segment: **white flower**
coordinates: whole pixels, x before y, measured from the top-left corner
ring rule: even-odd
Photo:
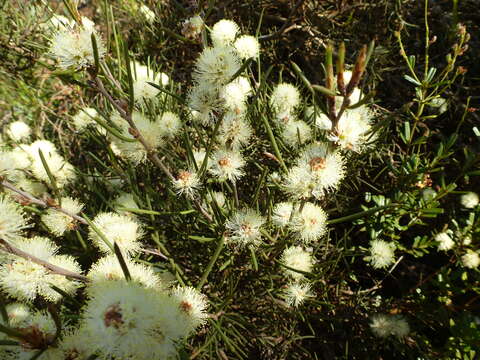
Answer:
[[[213,175],[217,177],[221,180],[229,180],[234,182],[244,175],[244,173],[242,169],[245,165],[245,161],[239,151],[231,150],[226,150],[220,149],[215,151],[212,157],[212,164],[209,172]]]
[[[295,121],[290,121],[286,123],[283,129],[282,136],[286,144],[290,146],[295,147],[300,145],[310,140],[312,136],[312,132],[310,126],[303,121],[299,120],[293,120]]]
[[[384,338],[393,335],[399,338],[404,338],[410,332],[410,328],[408,323],[403,317],[399,316],[383,314],[376,314],[371,316],[370,327],[375,336]]]
[[[87,276],[94,284],[102,281],[117,281],[124,280],[125,278],[123,271],[116,255],[109,255],[102,258],[91,267],[87,275]],[[152,267],[133,262],[132,259],[124,258],[126,264],[132,279],[134,281],[146,287],[160,289],[161,287],[161,282],[159,277],[154,272]]]
[[[305,251],[302,247],[298,246],[292,246],[287,248],[286,248],[282,254],[281,260],[282,264],[286,266],[283,270],[285,274],[297,280],[303,278],[304,275],[301,272],[310,272],[313,266],[313,260],[311,252]],[[294,271],[299,270],[300,272]]]
[[[295,213],[292,221],[289,226],[292,231],[295,232],[299,239],[306,243],[308,243],[319,239],[325,234],[326,230],[327,215],[321,207],[314,204],[306,202],[301,211]]]
[[[338,132],[337,137],[331,139],[336,141],[341,148],[358,152],[362,151],[365,147],[366,142],[368,139],[367,133],[371,130],[371,121],[373,114],[371,110],[366,106],[361,106],[354,109],[347,109],[339,120],[337,128],[338,128]]]
[[[54,235],[58,236],[62,236],[65,231],[75,229],[75,220],[70,216],[56,210],[49,208],[46,213],[41,216],[41,220]],[[65,197],[61,199],[61,207],[71,213],[77,215],[83,209],[83,205],[77,200],[69,197]]]
[[[316,114],[314,106],[310,106],[305,109],[305,117],[310,120],[312,121],[313,125],[317,127],[318,129],[327,131],[331,130],[332,126],[332,123],[328,116],[322,112],[318,108]]]
[[[340,182],[345,177],[345,161],[339,151],[329,151],[328,147],[324,144],[318,143],[309,146],[304,150],[297,161],[297,165],[306,167],[310,171],[314,178],[316,185],[315,190],[317,199],[324,192],[337,189]]]
[[[231,112],[225,113],[225,115],[220,127],[219,132],[219,142],[229,148],[238,149],[243,146],[247,145],[252,134],[252,128],[248,123],[243,117]]]
[[[437,242],[438,250],[443,251],[447,251],[451,249],[452,249],[455,244],[455,243],[447,232],[442,232],[435,235],[435,241]]]
[[[215,24],[212,28],[210,35],[212,39],[214,46],[223,46],[231,44],[235,39],[236,36],[239,31],[239,27],[235,22],[230,20],[222,19]]]
[[[260,231],[262,226],[265,222],[264,218],[254,210],[250,209],[243,209],[238,211],[226,222],[225,227],[229,232],[228,241],[229,241],[240,247],[251,245],[255,246],[258,245],[261,239],[261,233]]]
[[[54,285],[70,295],[74,294],[80,283],[71,280],[62,275],[58,275],[54,273],[47,271],[44,267],[26,259],[11,255],[8,260],[0,269],[0,285],[5,292],[11,296],[20,300],[28,301],[32,301],[39,295],[53,302],[60,300],[63,296],[53,289],[50,284]],[[36,237],[29,239],[17,240],[14,245],[19,249],[28,253],[42,260],[76,273],[80,273],[81,269],[77,262],[72,257],[65,255],[56,255],[58,248],[51,240],[41,237]]]
[[[238,82],[231,82],[221,89],[220,96],[224,102],[224,107],[229,110],[237,116],[244,113],[246,109],[246,104],[247,94],[243,86]]]
[[[171,138],[175,136],[178,133],[182,126],[180,119],[177,114],[170,112],[166,111],[168,112],[164,112],[158,121],[163,135],[164,136]]]
[[[154,149],[158,147],[164,143],[163,137],[163,130],[158,121],[152,122],[140,112],[134,111],[132,114],[132,119],[136,126],[139,132],[143,137],[149,146]],[[112,140],[120,152],[121,155],[136,164],[146,160],[147,156],[147,153],[144,147],[138,140],[133,142],[128,141],[124,141],[112,135]],[[128,139],[135,140],[134,136],[129,131],[130,126],[118,114],[114,114],[112,120],[121,130],[122,135]]]
[[[304,200],[308,199],[316,194],[315,190],[317,187],[317,182],[314,176],[310,170],[304,166],[294,166],[289,170],[285,179],[282,184],[283,189],[289,194],[291,198],[295,199]]]
[[[428,202],[432,200],[436,197],[437,194],[436,191],[431,188],[424,188],[422,192],[422,197],[424,201]]]
[[[193,77],[197,84],[204,84],[210,86],[210,90],[215,89],[219,90],[223,86],[227,84],[240,68],[240,61],[232,47],[227,46],[223,47],[213,47],[205,48],[196,61]]]
[[[17,121],[10,123],[10,124],[7,129],[7,134],[13,141],[18,142],[22,140],[28,139],[31,134],[31,129],[25,122],[21,121]]]
[[[101,133],[106,134],[106,130],[99,125],[95,122],[94,118],[98,118],[99,116],[98,112],[93,108],[86,107],[82,109],[75,115],[72,118],[75,128],[79,131],[83,131],[90,125],[94,125]]]
[[[287,83],[282,83],[277,85],[272,93],[270,100],[271,107],[273,107],[277,114],[284,113],[291,113],[300,103],[300,94],[298,90],[294,85]]]
[[[18,325],[24,324],[25,322],[31,315],[29,308],[25,304],[21,303],[14,303],[7,305],[5,309],[7,313],[8,317],[8,321],[10,325],[16,327],[21,327]]]
[[[298,307],[307,299],[313,297],[311,290],[311,284],[307,283],[294,282],[289,284],[285,290],[284,296],[286,301],[289,306]]]
[[[258,41],[255,37],[248,35],[241,36],[235,41],[234,46],[237,52],[242,59],[246,60],[250,58],[254,58],[254,59],[258,57],[260,52],[260,45]]]
[[[379,269],[384,268],[394,263],[395,258],[394,257],[395,245],[382,240],[373,240],[370,244],[370,256],[366,258],[371,264],[375,269]]]
[[[462,194],[460,201],[461,201],[461,205],[465,207],[466,208],[474,208],[478,205],[479,201],[479,198],[477,194],[473,192],[469,192],[463,195]]]
[[[84,312],[82,328],[88,336],[88,343],[92,349],[104,354],[105,358],[147,360],[156,359],[166,359],[173,355],[175,349],[174,342],[187,335],[178,320],[180,316],[176,301],[163,292],[144,287],[134,282],[118,281],[92,283],[89,290],[90,298]]]
[[[27,222],[26,216],[21,207],[5,196],[0,196],[0,238],[9,241],[13,241],[19,239],[23,234],[23,230],[28,227]]]
[[[188,38],[192,39],[197,37],[201,32],[204,26],[204,22],[203,20],[200,16],[196,15],[188,19],[183,22],[182,31],[182,35],[183,35],[187,38]]]
[[[160,92],[160,90],[149,84],[149,82],[158,84],[164,87],[167,86],[170,80],[167,74],[161,73],[156,73],[150,68],[135,61],[132,65],[132,71],[134,79],[133,84],[133,89],[135,101],[142,103],[141,102],[147,99],[152,99],[156,97]]]
[[[205,82],[201,82],[193,87],[187,95],[188,106],[192,109],[192,116],[194,120],[197,120],[206,125],[212,124],[216,120],[217,114],[222,110],[223,102],[219,96],[218,88]]]
[[[473,269],[477,268],[480,264],[480,258],[479,253],[471,250],[467,250],[467,253],[462,256],[461,258],[463,266]]]
[[[128,211],[120,210],[122,208],[135,209],[139,209],[139,208],[134,198],[133,194],[127,193],[121,193],[114,201],[114,207],[115,211],[121,215],[132,216],[135,214]]]
[[[272,220],[275,225],[282,227],[286,226],[289,222],[292,215],[293,208],[293,204],[290,202],[282,202],[277,204],[276,204],[273,210],[273,213]]]
[[[89,345],[89,336],[85,332],[83,328],[67,328],[62,330],[62,335],[61,339],[58,344],[58,351],[61,353],[57,355],[57,359],[87,360],[91,357],[93,351]]]
[[[202,294],[193,287],[186,287],[178,286],[173,290],[172,295],[178,303],[179,310],[181,315],[180,320],[185,326],[185,332],[188,333],[206,322],[207,316],[206,310],[208,305],[206,296]]]
[[[195,193],[201,185],[201,183],[196,172],[192,171],[182,170],[184,171],[179,171],[178,175],[176,179],[172,180],[174,188],[177,194],[184,195],[188,197],[193,198]]]
[[[53,58],[57,61],[59,67],[63,69],[73,68],[78,69],[84,68],[94,64],[94,55],[91,35],[95,36],[99,58],[104,58],[106,51],[105,46],[101,38],[91,24],[90,20],[82,17],[83,26],[76,26],[73,28],[68,27],[60,28],[53,36],[50,42],[50,48],[49,52]]]
[[[93,223],[96,227],[106,238],[112,246],[116,243],[123,252],[129,255],[137,253],[141,247],[139,240],[143,233],[138,223],[131,218],[114,213],[101,213],[94,218]],[[102,253],[112,253],[112,250],[91,227],[89,231],[89,236]]]
[[[156,17],[155,13],[147,6],[143,4],[142,3],[139,7],[139,11],[144,17],[148,23],[151,23],[155,21],[155,17]]]

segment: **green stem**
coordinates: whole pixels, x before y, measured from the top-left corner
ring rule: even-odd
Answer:
[[[203,274],[201,279],[197,286],[197,290],[201,290],[207,279],[223,248],[225,239],[223,233],[217,245],[215,252],[210,260],[204,273]]]

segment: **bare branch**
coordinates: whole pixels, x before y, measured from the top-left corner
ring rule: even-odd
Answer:
[[[17,248],[12,245],[5,240],[0,238],[0,243],[2,246],[0,250],[20,257],[31,261],[46,268],[48,270],[53,273],[84,282],[89,282],[89,279],[85,276],[65,269],[52,264],[40,259]]]

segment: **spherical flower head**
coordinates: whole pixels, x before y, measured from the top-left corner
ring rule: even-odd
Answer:
[[[14,241],[20,238],[23,234],[23,230],[29,227],[26,216],[21,207],[6,196],[0,196],[0,238],[9,241]]]
[[[90,125],[95,125],[100,131],[104,132],[99,124],[97,127],[97,124],[94,119],[99,117],[99,116],[98,112],[93,108],[87,107],[82,109],[76,114],[72,117],[73,123],[75,127],[78,131],[83,131]]]
[[[472,269],[477,269],[480,264],[480,257],[478,252],[473,251],[469,249],[466,254],[464,254],[461,258],[461,259],[463,266]]]
[[[62,188],[67,184],[73,181],[76,177],[75,170],[73,166],[62,157],[62,156],[55,152],[44,155],[45,160],[51,173],[55,179],[57,187]],[[33,159],[31,166],[31,170],[33,175],[39,180],[50,184],[50,179],[46,169],[40,157],[38,156]]]
[[[186,333],[189,333],[206,322],[207,318],[207,312],[208,302],[206,296],[202,294],[193,287],[189,287],[177,286],[172,292],[172,296],[177,302],[180,315],[180,322],[184,324]]]
[[[258,41],[255,37],[248,35],[241,36],[235,41],[234,46],[238,54],[241,59],[246,60],[251,58],[255,59],[258,58],[260,51],[260,45]]]
[[[236,113],[229,112],[225,114],[225,115],[219,130],[219,142],[221,143],[226,147],[233,149],[238,149],[248,144],[253,132],[251,127],[247,121],[243,117],[236,114]]]
[[[244,173],[242,169],[245,165],[245,161],[239,151],[231,150],[220,149],[215,151],[212,157],[212,164],[209,170],[210,173],[221,180],[229,180],[234,182],[244,175]]]
[[[163,292],[150,288],[146,288],[136,282],[116,281],[92,283],[88,291],[90,299],[86,305],[82,327],[89,338],[88,342],[91,347],[108,358],[145,360],[169,358],[174,350],[173,342],[185,335],[177,321],[180,316],[176,301]]]
[[[74,230],[76,227],[75,220],[70,216],[56,210],[49,208],[46,213],[42,215],[41,220],[53,234],[57,236],[61,236],[67,231]],[[69,197],[65,197],[61,199],[61,204],[62,208],[66,210],[70,213],[76,215],[81,212],[84,206],[77,200]]]
[[[398,316],[385,314],[376,314],[371,316],[370,327],[375,336],[385,338],[391,335],[393,335],[399,338],[403,338],[407,336],[410,331],[410,328],[408,323],[402,316]]]
[[[125,276],[120,264],[116,255],[109,255],[102,258],[91,267],[87,275],[88,278],[94,283],[98,283],[104,281],[121,281],[125,280]],[[161,283],[160,279],[153,270],[152,267],[137,263],[128,258],[124,258],[124,260],[131,276],[132,281],[136,282],[147,288],[152,288],[161,289]]]
[[[143,234],[139,224],[130,217],[121,215],[114,213],[101,213],[94,218],[93,223],[96,227],[106,238],[112,246],[116,243],[124,254],[132,255],[138,252],[141,247],[139,240]],[[89,237],[100,250],[103,253],[110,253],[114,252],[110,248],[94,230],[90,228],[89,233]]]
[[[435,198],[437,194],[436,191],[431,188],[424,188],[422,192],[422,197],[425,202],[427,202],[431,201]]]
[[[143,137],[149,146],[154,149],[163,144],[163,131],[158,121],[153,122],[138,111],[134,111],[132,114],[132,119],[136,126],[139,132]],[[138,141],[131,142],[124,141],[116,137],[112,137],[113,142],[119,150],[121,155],[136,164],[145,161],[147,157],[147,153],[143,145]],[[123,136],[130,139],[135,140],[135,137],[130,133],[129,128],[130,128],[127,122],[120,118],[118,114],[115,114],[112,118],[112,120],[122,131]]]
[[[78,25],[73,28],[68,27],[60,28],[53,36],[50,42],[49,54],[56,60],[59,67],[66,70],[70,68],[77,69],[85,68],[94,64],[94,52],[92,42],[92,35],[95,37],[98,51],[99,58],[104,58],[106,51],[105,46],[101,38],[87,18],[82,18],[83,26]]]
[[[7,129],[7,134],[13,141],[18,142],[29,138],[31,134],[31,129],[25,122],[21,121],[16,121],[11,123],[10,123]]]
[[[68,294],[73,295],[76,290],[80,285],[77,281],[73,281],[62,275],[58,275],[47,271],[44,267],[29,260],[12,255],[10,259],[0,269],[0,285],[6,293],[15,298],[28,302],[32,301],[39,295],[50,301],[55,302],[61,299],[62,295],[54,290],[50,284],[52,284]],[[57,255],[58,248],[52,241],[47,238],[41,237],[35,237],[30,239],[16,240],[15,245],[17,248],[30,254],[42,260],[61,267],[73,272],[81,272],[80,266],[72,257],[64,255]]]
[[[298,246],[293,246],[286,248],[282,254],[281,263],[287,267],[283,269],[286,275],[291,277],[297,281],[305,276],[300,272],[310,272],[313,266],[313,260],[311,252],[306,251],[302,247]]]
[[[235,22],[230,20],[222,19],[215,24],[212,28],[210,35],[214,46],[225,46],[231,44],[235,40],[236,36],[239,31],[239,26]]]
[[[385,241],[381,240],[373,240],[370,244],[370,255],[366,259],[370,261],[371,265],[376,269],[384,268],[394,263],[395,260],[394,253],[396,247],[393,243],[389,243]]]
[[[220,96],[224,102],[224,107],[228,110],[237,115],[240,115],[244,113],[246,109],[246,104],[247,94],[244,88],[240,83],[236,82],[232,82],[223,87],[220,92]]]
[[[247,97],[251,95],[252,95],[252,89],[249,78],[245,76],[238,76],[231,82],[237,84],[238,84],[243,92],[244,96]]]
[[[153,23],[155,20],[156,16],[154,12],[147,6],[143,4],[142,3],[139,7],[139,11],[148,23]]]
[[[321,112],[318,108],[316,113],[313,106],[310,106],[305,109],[305,116],[307,119],[311,119],[312,122],[314,126],[321,130],[328,131],[332,129],[332,123],[328,116],[322,112]]]
[[[122,210],[121,211],[122,208],[133,209],[137,209],[139,208],[134,198],[133,194],[127,193],[121,193],[114,201],[114,207],[115,211],[121,215],[130,216],[135,216],[135,214],[128,211]]]
[[[132,72],[134,76],[133,86],[134,98],[138,103],[144,103],[145,100],[155,98],[160,92],[160,90],[153,86],[149,84],[149,82],[158,84],[164,87],[167,86],[170,80],[167,74],[161,73],[156,73],[150,68],[135,61],[132,65]]]
[[[90,338],[83,328],[69,328],[65,329],[62,329],[62,336],[58,344],[58,352],[57,359],[80,360],[88,360],[92,355],[93,350],[90,348],[89,343]]]
[[[284,293],[284,297],[286,302],[289,306],[297,308],[302,304],[309,298],[313,297],[311,290],[311,285],[305,282],[301,283],[302,282],[291,282],[286,288]]]
[[[462,194],[460,201],[461,201],[461,205],[469,209],[475,208],[479,203],[479,197],[476,193],[472,192],[469,192],[463,195]]]
[[[270,100],[270,104],[277,113],[289,113],[293,111],[300,103],[300,94],[298,90],[294,85],[287,83],[279,83],[275,88],[272,93]]]
[[[193,198],[196,192],[201,185],[200,179],[195,171],[189,170],[183,170],[178,173],[176,178],[172,180],[174,189],[175,189],[176,193],[180,195],[184,195],[190,198]]]
[[[204,84],[211,87],[210,90],[215,89],[218,91],[221,87],[227,84],[240,68],[240,60],[231,46],[219,46],[217,47],[210,47],[203,50],[196,62],[193,77],[197,84]]]
[[[261,228],[265,222],[265,219],[253,209],[243,209],[238,211],[226,222],[225,226],[228,232],[229,232],[228,241],[239,247],[250,246],[257,246],[261,239]]]
[[[375,336],[383,338],[388,337],[391,333],[392,326],[391,316],[384,314],[376,314],[371,316],[370,327]]]
[[[304,150],[297,161],[297,165],[306,167],[312,174],[315,180],[316,184],[315,192],[319,195],[319,193],[337,189],[340,182],[345,177],[345,161],[339,151],[329,151],[328,147],[324,144],[319,143],[311,145]]]
[[[29,307],[22,303],[13,303],[7,305],[5,309],[8,316],[8,322],[10,326],[18,327],[22,324],[24,324],[31,315]]]
[[[373,114],[371,110],[366,106],[361,106],[354,109],[347,109],[342,116],[337,125],[338,132],[337,136],[330,138],[334,140],[342,149],[351,150],[356,152],[360,152],[364,150],[368,139],[367,133],[371,130],[371,121]]]
[[[435,235],[435,241],[437,242],[438,250],[443,251],[447,251],[453,248],[455,244],[453,240],[447,232],[442,232]]]
[[[305,200],[310,198],[316,194],[317,182],[313,174],[307,167],[303,166],[293,166],[288,172],[282,184],[284,191],[288,193],[291,198],[299,200]]]
[[[37,182],[30,179],[25,176],[20,177],[22,178],[17,179],[16,183],[16,186],[25,191],[36,197],[40,197],[46,193],[48,189],[46,187],[43,183]]]
[[[277,204],[276,204],[273,210],[272,220],[274,224],[280,227],[283,227],[288,225],[291,217],[292,217],[293,205],[293,203],[289,202],[282,202]]]
[[[287,122],[285,125],[282,132],[282,138],[286,144],[292,147],[297,147],[309,141],[312,137],[312,132],[310,126],[303,121],[299,120],[295,120]]]
[[[172,138],[176,135],[177,135],[180,130],[182,126],[181,120],[180,119],[177,114],[170,112],[166,111],[168,112],[164,112],[158,121],[161,129],[162,134],[167,137]]]
[[[202,18],[198,15],[196,15],[184,21],[182,25],[182,35],[186,37],[186,38],[193,39],[197,38],[198,36],[201,32],[204,26],[204,22]]]
[[[214,85],[212,85],[207,82],[202,82],[195,85],[189,92],[187,97],[188,105],[192,110],[192,116],[193,120],[198,121],[205,125],[210,125],[216,121],[216,113],[221,111],[223,107],[223,101],[219,96],[218,88]]]
[[[326,233],[327,227],[326,228],[327,215],[321,207],[312,203],[304,203],[303,209],[299,210],[294,216],[289,226],[292,231],[295,232],[298,238],[305,243],[309,243],[318,240]]]

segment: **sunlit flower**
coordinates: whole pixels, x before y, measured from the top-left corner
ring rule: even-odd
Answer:
[[[23,140],[28,139],[31,134],[31,129],[25,122],[21,121],[17,121],[10,123],[7,128],[7,134],[12,140],[17,142]]]
[[[479,201],[479,197],[476,193],[472,192],[465,193],[467,194],[462,195],[460,201],[461,201],[461,205],[465,207],[466,208],[474,208],[478,205]]]
[[[220,149],[220,150],[215,151],[212,157],[212,165],[208,172],[217,177],[221,180],[229,180],[233,182],[237,180],[245,174],[242,169],[245,165],[245,161],[239,151],[231,150],[224,150]]]
[[[313,260],[311,252],[305,250],[299,246],[293,246],[286,248],[282,254],[281,260],[282,264],[286,266],[283,270],[285,274],[297,280],[302,278],[304,275],[300,272],[310,272],[313,266]]]
[[[379,269],[384,268],[394,263],[395,258],[394,257],[395,245],[382,240],[373,240],[370,244],[370,255],[366,259],[370,261],[371,264],[374,268]]]
[[[239,31],[239,27],[235,22],[230,20],[223,19],[215,23],[210,34],[214,46],[223,46],[231,44],[235,40],[236,36]]]
[[[442,233],[438,233],[435,237],[435,241],[437,242],[438,250],[443,251],[447,251],[453,248],[455,244],[455,243],[447,232],[440,232]]]
[[[242,59],[246,60],[250,58],[254,58],[254,59],[258,57],[260,52],[260,45],[258,41],[255,37],[248,35],[241,36],[235,41],[234,46],[237,52]]]
[[[466,254],[464,254],[461,258],[463,266],[473,269],[477,268],[480,264],[480,257],[478,252],[473,251],[469,249]]]
[[[54,235],[61,236],[65,233],[63,232],[75,229],[75,220],[70,216],[58,211],[54,209],[48,209],[46,213],[41,216],[41,220]],[[65,197],[61,199],[61,204],[62,208],[66,210],[70,213],[76,215],[83,209],[83,205],[77,200],[69,197]]]
[[[285,290],[284,295],[285,300],[289,306],[298,307],[309,298],[313,297],[313,294],[311,292],[311,284],[307,283],[294,282],[289,284]]]
[[[299,239],[306,243],[308,243],[319,239],[326,233],[326,226],[327,216],[324,210],[319,206],[308,202],[304,204],[303,209],[301,209],[295,213],[291,223],[289,225],[290,229],[296,233]]]
[[[257,246],[261,239],[261,234],[260,230],[265,221],[263,217],[254,210],[250,209],[242,209],[244,210],[239,210],[226,222],[225,227],[229,232],[228,241],[240,247],[251,245]]]

